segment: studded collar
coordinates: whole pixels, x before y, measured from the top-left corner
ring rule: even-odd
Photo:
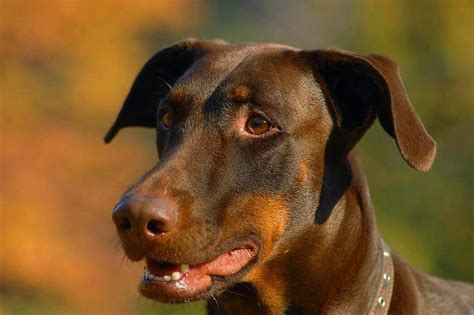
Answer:
[[[378,285],[375,297],[372,302],[368,312],[368,314],[373,315],[384,315],[388,313],[389,308],[392,296],[394,279],[394,269],[392,257],[389,246],[381,239],[381,265],[380,279]]]

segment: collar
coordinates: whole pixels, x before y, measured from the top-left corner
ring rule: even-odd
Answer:
[[[373,315],[384,315],[388,313],[389,308],[392,296],[394,279],[394,269],[392,257],[389,246],[380,238],[381,248],[381,267],[380,278],[377,289],[375,297],[372,302],[368,312],[368,314]]]

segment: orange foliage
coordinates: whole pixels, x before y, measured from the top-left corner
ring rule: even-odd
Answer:
[[[202,13],[199,1],[163,0],[158,1],[13,1],[0,3],[0,82],[1,86],[0,145],[0,209],[1,213],[0,244],[0,282],[3,286],[30,289],[62,297],[79,312],[96,313],[122,313],[125,306],[137,301],[136,287],[141,266],[133,266],[134,273],[127,269],[120,252],[113,255],[118,243],[110,217],[112,207],[129,184],[154,163],[156,157],[153,151],[145,152],[136,141],[120,140],[120,145],[105,146],[101,141],[103,134],[119,108],[133,78],[150,52],[144,50],[143,45],[138,39],[141,32],[151,29],[157,29],[168,32],[185,31],[197,23]],[[157,43],[156,50],[163,44]]]

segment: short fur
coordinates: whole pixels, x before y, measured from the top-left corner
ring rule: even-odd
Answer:
[[[130,258],[136,260],[148,256],[167,261],[206,262],[250,239],[259,246],[258,255],[246,268],[224,280],[216,279],[211,289],[195,298],[209,299],[208,310],[212,314],[364,314],[373,300],[379,276],[376,271],[380,261],[379,233],[375,224],[374,211],[367,187],[354,147],[377,117],[385,130],[395,141],[402,156],[410,166],[422,171],[429,169],[436,155],[436,144],[428,134],[408,100],[397,66],[389,59],[375,55],[364,56],[335,49],[308,51],[272,44],[247,44],[231,45],[223,41],[203,41],[190,39],[162,50],[152,57],[138,75],[116,121],[104,140],[109,143],[121,128],[129,126],[156,127],[159,163],[147,173],[125,194],[124,198],[162,194],[174,199],[180,205],[176,230],[165,238],[146,243],[122,238],[123,247]],[[394,289],[389,314],[472,314],[474,309],[474,290],[472,285],[438,279],[415,270],[394,253]],[[279,131],[268,136],[254,137],[243,135],[237,128],[254,111],[270,119]],[[163,107],[170,108],[176,120],[174,129],[167,130],[156,120]]]

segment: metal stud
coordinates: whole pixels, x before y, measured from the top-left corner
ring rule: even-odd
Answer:
[[[383,275],[383,279],[388,282],[389,281],[391,280],[391,277],[388,273],[384,273]]]
[[[379,305],[379,306],[384,307],[386,303],[385,302],[384,298],[383,297],[379,297],[377,300],[377,301]]]

